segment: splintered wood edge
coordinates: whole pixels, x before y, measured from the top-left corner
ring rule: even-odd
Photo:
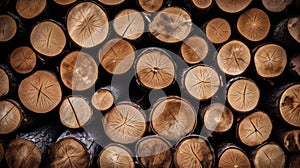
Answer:
[[[67,30],[69,35],[73,42],[82,47],[89,48],[93,47],[99,44],[105,40],[108,35],[109,31],[109,28],[108,17],[104,10],[99,6],[96,4],[92,2],[82,2],[77,4],[72,8],[71,8],[67,15]]]
[[[289,17],[287,27],[290,35],[299,43],[300,43],[300,35],[299,31],[300,27],[300,16],[295,16],[290,18]]]
[[[14,140],[10,142],[7,148],[5,155],[6,161],[9,167],[27,167],[38,168],[40,165],[42,159],[42,155],[40,151],[34,142],[25,139],[19,138],[18,139],[14,139]]]
[[[1,101],[0,102],[0,134],[7,134],[12,132],[16,130],[20,125],[23,119],[23,115],[22,114],[23,112],[18,103],[17,105],[17,102],[10,100],[3,100]]]
[[[92,97],[91,102],[94,108],[96,108],[98,110],[103,111],[108,110],[111,106],[112,108],[112,106],[114,102],[114,97],[112,93],[108,90],[104,89],[100,89],[94,93]]]
[[[201,37],[196,36],[192,36],[184,40],[181,46],[180,51],[182,56],[185,61],[186,62],[190,64],[195,64],[200,62],[204,60],[206,57],[208,53],[209,47],[207,41]]]
[[[123,74],[127,72],[132,66],[134,62],[135,58],[135,50],[133,46],[128,42],[125,40],[117,38],[116,38],[107,42],[99,49],[98,56],[99,61],[104,69],[111,74]]]
[[[251,164],[249,159],[247,155],[244,152],[237,148],[233,147],[229,148],[228,148],[223,151],[219,158],[218,167],[227,168],[236,168],[240,167],[247,168],[251,168]]]
[[[295,155],[293,156],[289,159],[288,168],[296,168],[300,167],[300,155]]]
[[[66,98],[65,99],[60,106],[59,113],[60,119],[63,125],[64,125],[69,128],[79,128],[85,125],[91,118],[93,113],[88,103],[84,98],[77,96],[70,96]]]
[[[273,127],[272,122],[268,115],[263,112],[259,111],[253,113],[249,115],[241,121],[238,125],[238,137],[242,143],[248,146],[255,146],[260,144],[267,140],[270,136]]]
[[[65,86],[72,90],[82,91],[88,89],[94,85],[98,77],[98,67],[95,60],[88,54],[84,52],[78,51],[74,51],[65,56],[64,58],[61,62],[60,67],[60,75],[63,82]]]
[[[0,17],[0,30],[3,30],[0,33],[0,42],[5,42],[10,40],[14,37],[17,32],[17,24],[14,18],[9,15],[5,14],[1,14]]]
[[[118,5],[124,2],[126,0],[97,0],[103,4],[110,6]]]
[[[146,131],[146,119],[144,111],[140,108],[133,104],[125,102],[121,102],[114,107],[104,115],[103,120],[103,124],[104,130],[106,134],[109,138],[115,142],[116,142],[124,144],[128,144],[132,143],[136,141],[142,137]]]
[[[77,1],[78,0],[53,0],[54,2],[58,4],[63,6],[72,4],[73,3]]]
[[[71,138],[65,138],[52,145],[51,149],[50,150],[50,167],[52,168],[67,167],[75,167],[88,168],[90,160],[90,155],[87,150],[85,146],[79,141],[75,139]]]
[[[196,112],[192,105],[184,99],[177,97],[172,96],[160,99],[155,103],[151,111],[150,116],[150,124],[153,131],[157,134],[171,141],[177,141],[185,135],[193,132],[197,124],[197,117]]]
[[[132,157],[133,156],[130,150],[126,147],[122,145],[118,144],[111,144],[103,148],[98,157],[97,163],[99,167],[111,167],[112,165],[124,167],[133,168],[136,166]]]
[[[283,139],[283,144],[286,149],[291,152],[299,152],[300,150],[300,130],[291,130],[293,131],[289,131],[285,133],[284,132]]]
[[[260,41],[264,39],[268,34],[269,33],[271,24],[268,15],[262,10],[257,8],[253,8],[246,11],[242,14],[240,16],[238,19],[237,26],[239,33],[247,39],[251,41]]]
[[[214,96],[218,90],[221,84],[221,82],[219,78],[219,76],[215,69],[211,67],[203,65],[198,65],[189,69],[186,73],[184,77],[184,85],[189,94],[195,98],[199,100],[207,100]]]
[[[252,1],[253,0],[241,0],[243,1],[239,0],[216,0],[216,3],[220,9],[228,13],[236,13],[241,11],[247,7]]]
[[[234,121],[234,117],[232,111],[228,108],[222,104],[218,103],[217,103],[209,105],[206,109],[205,107],[203,121],[206,128],[212,131],[219,132],[225,132],[229,130],[232,126]]]
[[[150,0],[152,1],[146,0],[138,0],[138,2],[142,9],[148,12],[153,12],[157,11],[162,7],[164,0]]]
[[[0,67],[0,80],[1,78],[0,83],[0,97],[4,96],[8,94],[10,90],[10,83],[11,85],[10,81],[9,76],[6,72],[5,70]]]
[[[214,163],[214,152],[208,141],[196,136],[190,136],[192,137],[187,137],[183,139],[176,145],[176,149],[174,155],[174,159],[175,167],[179,168],[180,167],[198,167],[200,168],[213,167]]]
[[[205,9],[209,8],[212,4],[213,2],[213,0],[191,0],[194,6],[200,9]]]
[[[10,64],[15,71],[22,74],[26,74],[31,72],[35,67],[36,63],[36,55],[34,51],[30,48],[26,46],[22,46],[15,49],[13,51],[10,55],[9,58]]]
[[[266,0],[262,0],[262,3],[264,7],[268,10],[272,12],[281,12],[285,10],[285,8],[293,2],[293,0],[281,0],[278,2],[279,1]]]
[[[23,0],[18,0],[16,3],[16,10],[18,14],[22,17],[26,19],[31,19],[37,16],[43,12],[46,7],[47,1],[45,0],[29,0],[31,1]]]
[[[49,57],[53,57],[59,55],[63,51],[67,41],[66,42],[66,37],[63,30],[62,29],[58,24],[52,21],[44,21],[35,25],[32,30],[30,34],[30,41],[32,46],[35,50],[41,54]]]
[[[255,167],[285,167],[286,157],[285,153],[284,152],[280,146],[274,143],[269,143],[262,146],[257,149],[253,158],[253,162]]]
[[[147,167],[153,168],[158,167],[169,168],[172,166],[172,162],[173,160],[172,155],[171,144],[166,140],[159,136],[146,136],[139,140],[136,144],[136,153],[138,161],[142,166]]]
[[[135,40],[142,36],[142,35],[144,32],[145,27],[145,23],[143,17],[141,13],[133,9],[124,9],[117,14],[113,22],[113,25],[114,29],[118,35],[126,39],[133,40]]]
[[[291,59],[290,64],[291,70],[295,72],[299,77],[300,75],[300,54],[298,54],[298,55],[292,58]]]
[[[231,107],[238,112],[244,113],[248,112],[252,110],[258,105],[260,96],[260,91],[257,85],[254,81],[247,79],[241,78],[232,82],[229,87],[227,93],[227,100]]]
[[[231,28],[229,24],[225,19],[219,18],[214,18],[207,23],[205,31],[206,34],[208,39],[213,43],[218,44],[222,43],[226,41],[230,38],[231,34]]]
[[[34,112],[39,113],[45,113],[49,112],[55,108],[60,102],[62,97],[62,91],[59,83],[56,77],[48,71],[40,70],[41,71],[36,71],[35,73],[28,77],[22,80],[19,86],[18,93],[18,95],[23,105],[28,109]]]
[[[286,121],[288,124],[299,127],[300,125],[300,107],[299,109],[300,103],[300,99],[299,95],[300,91],[300,84],[294,84],[286,89],[282,94],[280,98],[279,105],[279,112],[284,121]]]
[[[4,157],[5,153],[4,147],[2,143],[0,141],[0,163]]]

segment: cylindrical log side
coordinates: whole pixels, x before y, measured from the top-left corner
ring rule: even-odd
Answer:
[[[155,12],[159,10],[163,5],[165,0],[136,0],[138,1],[138,5],[144,10],[148,12]]]
[[[26,74],[30,73],[34,69],[36,65],[37,59],[35,52],[29,47],[25,46],[20,46],[22,47],[15,48],[13,51],[9,56],[9,61],[12,68],[14,70],[18,73],[22,74]]]
[[[5,42],[9,41],[16,35],[18,27],[16,20],[11,16],[7,14],[1,14],[0,17],[0,31],[1,29],[0,38],[0,42]]]
[[[93,95],[91,99],[91,103],[95,109],[102,111],[105,111],[111,108],[113,105],[115,101],[115,98],[113,94],[109,89],[105,88],[100,88],[100,89],[96,91]]]
[[[295,155],[291,157],[289,159],[288,165],[287,163],[288,168],[296,168],[300,167],[300,155]]]
[[[1,64],[0,65],[0,97],[4,97],[15,91],[16,86],[17,84],[17,80],[14,74],[11,69],[7,65]]]
[[[16,3],[16,10],[19,15],[23,18],[26,19],[30,19],[34,18],[40,14],[45,10],[47,4],[47,0],[34,0],[30,1],[22,0],[18,0]]]
[[[212,19],[205,24],[205,29],[204,27],[205,33],[207,37],[212,43],[217,44],[223,43],[227,41],[230,38],[231,34],[231,29],[230,25],[227,20],[226,20],[222,18],[216,18]]]
[[[232,144],[223,144],[224,147],[220,147],[220,148],[218,151],[218,167],[226,168],[230,168],[235,167],[233,168],[240,167],[247,168],[251,168],[251,165],[250,160],[244,150],[237,146]]]
[[[262,2],[263,6],[269,11],[272,12],[281,12],[285,10],[287,6],[291,4],[294,1],[292,0],[277,1],[267,0],[262,0]]]

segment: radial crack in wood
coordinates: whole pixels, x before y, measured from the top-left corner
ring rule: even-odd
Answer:
[[[234,147],[230,147],[226,149],[220,154],[218,166],[220,168],[240,168],[238,167],[247,168],[251,168],[251,164],[249,159],[245,153],[239,149]]]
[[[20,125],[23,119],[23,112],[18,103],[12,100],[8,99],[9,100],[1,100],[0,103],[0,134],[7,134],[12,132],[16,130]]]
[[[26,19],[31,19],[37,16],[43,12],[46,7],[47,1],[45,0],[17,0],[16,7],[17,13],[22,17]]]
[[[22,46],[13,50],[9,57],[10,64],[15,71],[22,74],[26,74],[31,72],[35,67],[36,63],[36,55],[32,49],[26,46]]]
[[[268,143],[261,146],[256,149],[255,154],[253,158],[253,162],[255,167],[258,168],[274,167],[279,168],[285,168],[286,156],[284,152],[280,146],[274,143]]]
[[[231,28],[229,24],[225,19],[219,18],[214,18],[207,23],[205,31],[206,34],[208,39],[213,43],[218,44],[222,43],[226,41],[230,38],[231,34]]]
[[[180,51],[182,56],[185,61],[186,62],[190,64],[195,64],[200,62],[204,60],[208,54],[209,48],[207,41],[201,37],[196,36],[192,36],[184,40],[181,46]]]

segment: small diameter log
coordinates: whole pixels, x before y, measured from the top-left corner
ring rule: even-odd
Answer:
[[[78,96],[70,96],[66,98],[65,98],[60,107],[59,112],[60,120],[63,125],[69,128],[80,128],[87,124],[90,119],[91,119],[93,112],[87,101],[82,97]]]
[[[93,86],[95,83],[98,77],[98,67],[94,59],[88,54],[84,52],[80,51],[74,51],[65,56],[64,58],[61,62],[60,67],[60,75],[63,82],[65,86],[72,90],[81,91],[86,90]]]
[[[255,146],[263,143],[264,142],[269,138],[273,128],[272,122],[271,120],[267,114],[261,111],[258,111],[251,114],[250,114],[243,119],[239,119],[242,120],[238,123],[237,130],[237,138],[244,144],[248,146]]]
[[[240,148],[234,145],[232,145],[228,144],[227,146],[221,149],[220,150],[218,153],[218,167],[221,168],[240,168],[238,167],[247,168],[251,168],[251,164],[249,159],[245,152]]]
[[[216,4],[217,4],[219,8],[225,12],[230,13],[236,13],[241,11],[245,9],[252,1],[253,0],[216,0]]]
[[[103,88],[98,90],[93,94],[91,101],[92,104],[94,108],[98,110],[103,111],[107,110],[113,106],[115,98],[114,97],[114,96],[110,90]]]
[[[147,48],[140,54],[135,66],[137,78],[139,83],[143,86],[150,89],[161,89],[165,88],[173,83],[175,76],[175,67],[174,63],[169,55],[169,54],[162,50],[157,48]]]
[[[124,9],[117,14],[113,22],[113,27],[117,34],[123,38],[130,40],[136,40],[141,37],[144,32],[145,27],[145,23],[143,17],[141,13],[133,9]]]
[[[98,53],[99,62],[105,70],[111,74],[123,74],[127,72],[132,66],[134,62],[135,58],[135,49],[130,43],[125,40],[117,38],[110,40],[103,45],[100,49]]]
[[[52,0],[57,4],[63,6],[69,5],[77,1],[78,0]]]
[[[115,6],[119,5],[127,0],[97,0],[100,2],[105,5],[111,6]]]
[[[254,62],[256,71],[258,75],[264,78],[274,78],[280,76],[283,72],[284,71],[287,64],[287,55],[285,49],[280,46],[276,44],[267,44],[262,46],[256,51],[256,52],[254,56]]]
[[[24,112],[21,107],[16,101],[9,99],[5,100],[1,100],[0,103],[0,134],[8,134],[13,132],[17,130],[20,126],[24,118],[23,115]]]
[[[238,112],[245,113],[250,111],[254,109],[258,104],[260,97],[260,91],[256,83],[253,81],[249,79],[241,77],[237,77],[229,81],[229,85],[227,87],[227,100],[229,104],[232,108]]]
[[[232,76],[236,76],[241,74],[244,73],[249,66],[251,61],[251,54],[249,49],[247,45],[242,42],[243,41],[232,40],[223,45],[219,51],[217,57],[217,62],[220,69],[226,74]]]
[[[146,131],[146,116],[143,110],[138,106],[132,103],[124,102],[120,102],[122,103],[119,103],[104,115],[103,122],[104,131],[109,138],[115,142],[124,144],[128,144],[132,143],[136,141],[142,137]]]
[[[66,26],[67,24],[67,30],[70,37],[73,41],[74,42],[81,47],[89,48],[97,45],[104,41],[108,35],[109,31],[109,28],[108,17],[104,10],[99,6],[94,3],[90,2],[82,2],[78,4],[77,4],[68,12],[67,17]]]
[[[201,101],[206,100],[208,100],[215,95],[219,88],[221,84],[218,73],[216,71],[213,67],[211,67],[204,65],[197,65],[188,69],[184,75],[183,80],[183,84],[188,93],[195,98]]]
[[[250,41],[254,41],[254,42],[263,40],[268,35],[270,28],[271,24],[268,16],[265,12],[260,9],[256,8],[253,8],[246,11],[242,14],[240,16],[237,23],[237,28],[240,34]]]
[[[16,10],[19,15],[23,18],[27,19],[31,19],[34,18],[43,12],[46,7],[47,3],[47,0],[29,0],[31,1],[25,0],[18,0],[16,3]]]
[[[203,109],[203,120],[204,126],[209,130],[218,133],[222,133],[228,131],[232,126],[234,121],[234,117],[232,111],[221,103],[213,103],[215,104],[211,104]]]
[[[14,18],[7,14],[1,14],[0,17],[0,42],[6,42],[10,40],[16,35],[17,31],[17,27],[18,27],[16,22]]]
[[[283,137],[280,139],[285,148],[286,149],[290,152],[295,152],[293,153],[300,152],[300,130],[289,130],[291,131],[287,131],[281,135]]]
[[[196,36],[192,36],[184,40],[181,46],[180,51],[181,55],[185,62],[186,62],[189,64],[194,64],[199,63],[204,60],[207,56],[209,51],[209,47],[207,41],[201,37]]]
[[[22,47],[15,48],[9,57],[9,61],[11,66],[16,72],[21,74],[25,74],[29,73],[35,68],[37,59],[36,56],[35,52],[29,47],[25,46],[20,46]]]
[[[55,108],[60,102],[62,97],[62,91],[59,83],[56,77],[51,73],[47,71],[41,70],[40,71],[36,71],[35,73],[28,77],[22,80],[19,86],[18,93],[20,100],[25,107],[30,110],[37,113],[45,113],[49,112]]]
[[[163,138],[159,136],[146,136],[139,140],[136,145],[136,153],[138,162],[143,166],[141,167],[154,168],[158,167],[165,168],[171,168],[172,164],[172,159],[173,161],[172,154],[171,145],[168,141]]]
[[[126,147],[122,145],[118,144],[110,144],[103,148],[98,157],[97,163],[99,168],[109,168],[113,167],[126,168],[134,168],[135,166],[134,160],[133,160],[131,151]]]
[[[161,98],[154,104],[150,114],[150,125],[153,132],[171,141],[177,141],[186,135],[193,132],[197,124],[197,115],[195,110],[193,107],[188,101],[179,97],[171,96],[169,97]]]
[[[181,8],[177,7],[167,7],[162,10],[155,16],[153,20],[149,25],[149,30],[154,37],[159,40],[166,43],[176,43],[182,41],[190,34],[192,26],[192,20],[190,15],[186,11]]]
[[[268,167],[277,168],[284,168],[285,166],[286,160],[286,156],[284,152],[280,146],[275,143],[266,143],[256,148],[252,155],[253,155],[253,163],[255,168],[264,168]]]
[[[49,155],[50,167],[53,168],[70,167],[74,167],[87,168],[92,165],[94,159],[97,155],[98,149],[98,145],[91,134],[83,131],[66,130],[64,133],[62,133],[55,143],[51,146]]]
[[[176,168],[196,167],[205,168],[210,168],[214,167],[215,161],[214,151],[209,142],[209,141],[200,136],[196,135],[191,135],[184,138],[176,144],[174,156],[174,164]]]
[[[0,65],[0,97],[2,97],[6,96],[10,93],[15,91],[15,88],[17,84],[17,80],[14,75],[10,68],[7,65],[1,64]]]
[[[289,159],[288,168],[296,168],[300,167],[300,155],[295,155],[293,156]]]
[[[210,8],[212,5],[213,4],[213,0],[188,0],[192,5],[198,9],[202,10],[206,10]]]
[[[144,10],[148,12],[155,12],[157,11],[163,6],[164,0],[138,0],[138,3],[140,7]]]
[[[268,10],[272,12],[281,12],[285,10],[288,5],[289,5],[294,1],[292,0],[262,0],[263,6]]]
[[[211,20],[206,24],[205,31],[207,38],[213,43],[218,44],[222,43],[226,41],[230,38],[231,34],[231,28],[229,24],[225,19],[219,18],[215,18]]]
[[[300,77],[300,54],[297,55],[290,59],[289,64],[289,69],[295,76]]]

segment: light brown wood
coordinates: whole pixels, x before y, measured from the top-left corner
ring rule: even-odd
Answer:
[[[175,76],[175,67],[174,62],[173,62],[168,54],[162,50],[155,48],[148,48],[141,54],[136,63],[136,71],[137,77],[140,83],[147,88],[154,89],[161,89],[171,85],[174,80]]]
[[[0,17],[0,42],[6,42],[10,40],[16,35],[17,31],[17,24],[13,17],[12,17],[9,15],[5,14],[1,14]]]
[[[236,13],[241,11],[245,9],[252,1],[253,0],[216,0],[216,3],[220,9],[226,12],[231,13]]]
[[[292,130],[285,132],[283,135],[283,141],[282,139],[283,144],[286,149],[287,150],[291,152],[300,152],[300,130]]]
[[[287,26],[289,34],[293,37],[293,39],[297,41],[299,44],[300,42],[300,31],[299,33],[300,25],[300,16],[295,16],[288,19],[288,21]]]
[[[300,91],[300,84],[294,84],[286,89],[282,94],[280,98],[279,105],[279,111],[281,116],[284,121],[291,125],[295,126],[300,127],[300,107],[299,109],[300,103],[300,99],[299,95]]]
[[[63,6],[72,4],[73,3],[77,1],[78,0],[53,0],[54,2],[58,4]]]
[[[234,117],[232,111],[221,103],[214,103],[203,109],[204,114],[203,118],[203,122],[205,126],[208,130],[213,131],[219,133],[225,132],[229,130],[232,126],[234,121]]]
[[[269,138],[272,131],[273,126],[271,120],[268,115],[261,111],[257,111],[249,115],[241,121],[238,125],[238,137],[242,143],[248,146],[255,146],[260,144],[267,140]]]
[[[124,9],[118,13],[113,21],[113,25],[114,29],[118,35],[126,39],[133,40],[135,40],[141,37],[144,32],[145,26],[144,20],[142,14],[139,12],[133,9]]]
[[[97,162],[99,168],[109,168],[113,167],[126,168],[134,168],[135,166],[134,160],[133,160],[132,156],[133,156],[129,149],[126,147],[122,145],[116,144],[111,144],[107,146],[100,152]]]
[[[18,95],[23,105],[28,109],[34,112],[39,113],[45,113],[49,112],[55,108],[60,102],[62,97],[62,91],[59,83],[57,79],[54,75],[47,71],[39,70],[41,71],[37,71],[30,76],[21,81],[18,91]]]
[[[167,141],[159,136],[146,136],[141,139],[136,145],[136,152],[138,160],[139,163],[144,167],[151,168],[155,168],[159,167],[164,168],[171,168],[172,164],[172,155],[171,144]]]
[[[116,38],[111,40],[110,40],[103,45],[100,49],[98,55],[99,61],[103,68],[108,72],[112,74],[123,74],[127,72],[132,66],[135,59],[135,50],[133,46],[128,42],[122,39]]]
[[[5,154],[6,161],[9,167],[13,168],[16,167],[33,168],[37,168],[39,167],[42,160],[42,156],[40,151],[36,145],[31,141],[25,139],[19,138],[18,138],[9,143],[8,147]]]
[[[239,33],[247,39],[251,41],[260,41],[264,39],[268,34],[269,33],[271,24],[268,15],[262,10],[257,8],[253,8],[246,11],[242,14],[240,16],[237,23],[237,26]]]
[[[1,163],[4,157],[5,153],[4,147],[2,143],[0,141],[0,163]]]
[[[235,110],[239,112],[244,113],[248,112],[254,109],[258,104],[260,96],[260,91],[256,83],[251,80],[243,78],[238,78],[237,80],[233,81],[231,85],[229,87],[227,93],[227,100],[231,107]]]
[[[184,136],[193,132],[197,124],[197,115],[195,110],[191,104],[187,101],[179,97],[171,96],[169,97],[161,98],[154,104],[150,114],[150,124],[153,131],[157,134],[171,141],[177,141]]]
[[[36,51],[46,56],[51,57],[59,55],[63,50],[66,44],[66,37],[61,27],[57,24],[51,21],[43,21],[34,26],[34,27],[31,32],[30,36],[30,40],[31,44]]]
[[[10,99],[6,99],[8,100],[1,100],[0,103],[0,134],[8,134],[13,132],[17,130],[23,120],[23,111],[20,106],[17,102]]]
[[[43,12],[46,7],[47,1],[45,0],[17,0],[16,6],[16,10],[18,14],[22,17],[26,19],[31,19],[37,16]]]
[[[71,9],[67,15],[67,30],[70,37],[76,44],[82,47],[88,48],[93,47],[99,44],[105,40],[108,35],[109,31],[109,27],[108,18],[104,10],[100,7],[94,3],[90,2],[82,2],[78,4],[77,4],[72,8]]]
[[[209,168],[213,167],[214,163],[214,154],[213,149],[210,145],[208,141],[198,136],[193,136],[182,139],[176,146],[176,149],[174,155],[174,164],[176,168],[196,167],[201,168]]]
[[[0,97],[5,96],[9,93],[10,89],[10,83],[11,85],[10,81],[9,76],[6,72],[5,70],[0,67],[0,80],[1,78],[0,83]]]
[[[60,67],[60,76],[65,86],[66,86],[70,89],[80,91],[86,90],[93,86],[95,83],[98,77],[98,67],[94,59],[88,54],[84,52],[78,51],[74,51],[65,56],[64,58],[61,62]]]
[[[253,158],[254,167],[257,168],[264,168],[268,167],[279,168],[285,168],[286,156],[284,152],[280,146],[274,143],[268,143],[264,145],[257,148],[259,149],[256,149],[255,154]]]
[[[118,104],[114,107],[108,112],[104,115],[103,122],[104,130],[106,134],[109,138],[115,142],[125,144],[129,144],[134,142],[141,138],[144,134],[146,130],[146,119],[144,111],[139,107],[138,106],[131,103],[123,102]]]
[[[9,57],[9,61],[12,68],[17,72],[22,74],[26,74],[31,72],[35,67],[36,63],[36,55],[34,51],[30,48],[26,46],[22,46],[13,50]]]
[[[190,0],[194,6],[200,9],[207,9],[212,5],[213,1],[214,0]]]
[[[110,91],[106,89],[98,89],[93,95],[91,101],[92,104],[95,109],[102,111],[108,110],[113,105],[114,101],[114,97],[111,91]]]
[[[218,168],[238,168],[240,167],[245,168],[251,168],[251,164],[249,159],[245,153],[239,149],[237,148],[229,147],[223,151],[219,158]]]
[[[222,43],[226,41],[230,38],[231,34],[231,28],[229,24],[225,19],[221,18],[215,18],[211,20],[207,23],[205,30],[206,35],[209,40],[213,43],[218,44]]]
[[[157,11],[162,7],[164,0],[138,0],[138,2],[142,9],[148,12],[153,12]]]
[[[241,74],[246,71],[246,70],[249,66],[251,61],[251,54],[249,49],[247,45],[240,41],[234,40],[232,40],[223,45],[219,51],[217,57],[217,62],[220,69],[226,74],[232,76],[236,76]]]
[[[127,0],[97,0],[100,2],[106,5],[113,6],[119,5],[120,4],[126,1]]]
[[[93,113],[88,103],[83,97],[77,96],[70,96],[66,98],[65,98],[60,107],[59,112],[60,120],[64,126],[68,127],[69,128],[78,128],[82,127],[88,123],[88,122],[91,118]]]
[[[262,3],[264,7],[268,10],[272,12],[281,12],[285,10],[287,6],[291,4],[294,1],[292,0],[262,0]]]
[[[295,57],[291,58],[291,59],[289,64],[291,68],[291,72],[292,71],[298,76],[300,76],[300,54],[296,55]]]
[[[166,43],[176,43],[184,40],[190,33],[192,25],[192,20],[190,16],[186,11],[181,8],[177,7],[167,7],[162,10],[155,16],[153,20],[149,25],[149,30],[153,36],[154,36],[159,40]]]
[[[189,94],[195,98],[201,100],[207,100],[214,96],[218,90],[220,86],[220,81],[218,73],[216,72],[214,68],[204,65],[198,65],[190,68],[186,73],[184,77],[184,85]]]
[[[300,167],[300,155],[296,155],[292,156],[289,160],[288,167],[291,168],[296,168]]]
[[[191,36],[183,41],[183,42],[180,49],[181,54],[185,62],[189,63],[190,64],[195,64],[200,62],[204,60],[208,54],[208,47],[209,49],[207,42],[201,37],[195,36]]]

